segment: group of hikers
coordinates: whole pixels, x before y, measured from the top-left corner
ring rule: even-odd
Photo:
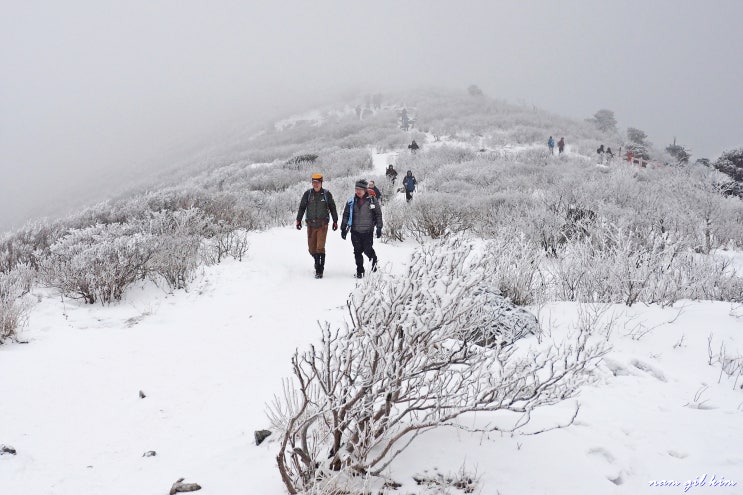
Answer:
[[[598,156],[598,164],[610,164],[614,157],[614,154],[609,146],[606,149],[602,143],[596,151]],[[565,142],[564,137],[561,137],[559,141],[556,143],[553,136],[549,136],[547,144],[551,154],[554,154],[555,143],[556,144],[558,149],[558,154],[562,154],[564,150],[565,146]]]
[[[382,235],[383,219],[381,204],[382,196],[374,181],[360,179],[355,184],[354,194],[346,203],[343,211],[340,225],[341,237],[345,241],[350,231],[356,268],[355,278],[363,278],[365,274],[364,255],[371,261],[371,272],[377,271],[378,258],[373,247],[374,236],[379,239]],[[325,245],[331,217],[333,231],[338,230],[338,213],[332,193],[323,187],[323,174],[317,173],[311,176],[312,187],[302,195],[295,223],[297,230],[301,230],[303,216],[307,229],[308,250],[314,261],[315,278],[323,278],[325,263]],[[412,198],[417,182],[411,171],[407,171],[403,183],[408,203]],[[386,171],[387,177],[393,187],[398,174],[391,163]]]
[[[559,141],[557,143],[558,150],[558,154],[562,154],[565,148],[565,142],[564,137],[561,137]],[[551,135],[548,140],[548,145],[550,152],[552,155],[554,154],[555,142],[554,138]]]
[[[409,202],[412,200],[413,194],[415,190],[417,185],[417,181],[410,170],[408,170],[406,175],[403,179],[402,183],[404,191],[406,195],[406,201]],[[397,171],[394,169],[391,163],[386,171],[386,176],[393,189],[398,175]]]

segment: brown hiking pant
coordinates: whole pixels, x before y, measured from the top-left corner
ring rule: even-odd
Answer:
[[[312,255],[325,253],[325,246],[328,229],[328,224],[325,224],[320,227],[314,228],[307,225],[308,245],[309,253]]]

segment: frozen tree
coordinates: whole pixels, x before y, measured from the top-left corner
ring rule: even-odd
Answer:
[[[473,84],[474,85],[470,85],[467,89],[467,91],[470,96],[479,97],[484,96],[483,92],[478,86]]]
[[[601,109],[595,113],[592,119],[589,119],[589,121],[595,124],[598,129],[604,132],[615,132],[617,129],[617,122],[613,111],[605,109]]]
[[[350,326],[343,330],[334,330],[327,324],[322,327],[322,342],[292,356],[293,379],[285,381],[283,397],[277,397],[269,411],[273,427],[280,433],[278,467],[284,484],[291,494],[312,490],[316,484],[341,475],[379,476],[421,433],[447,425],[467,429],[457,418],[469,413],[498,411],[515,416],[509,426],[491,426],[486,429],[515,431],[527,424],[533,410],[572,397],[589,378],[592,367],[607,350],[590,344],[588,332],[580,332],[564,342],[532,342],[482,348],[466,338],[479,328],[493,328],[494,318],[500,318],[478,288],[489,285],[493,274],[488,257],[478,253],[471,244],[458,237],[425,246],[416,251],[405,276],[382,275],[368,279],[349,299]]]
[[[635,157],[640,157],[644,159],[649,159],[648,148],[650,144],[647,140],[647,134],[641,130],[630,126],[627,130],[627,136],[628,142],[626,146],[627,150],[632,152]]]
[[[743,148],[723,152],[719,159],[714,164],[714,168],[723,173],[731,177],[739,183],[743,183]]]
[[[676,144],[675,140],[674,138],[674,143],[666,147],[666,151],[676,160],[677,164],[687,164],[691,156],[691,152],[683,146]]]

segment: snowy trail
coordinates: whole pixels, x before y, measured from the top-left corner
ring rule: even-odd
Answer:
[[[380,174],[384,174],[390,164],[396,165],[397,161],[397,157],[401,151],[396,151],[381,153],[377,153],[376,149],[372,148],[370,151],[372,155],[374,171]]]
[[[18,456],[0,459],[0,492],[6,495],[101,493],[106,494],[163,494],[181,476],[210,488],[200,493],[234,493],[249,464],[252,483],[262,487],[261,493],[284,493],[275,471],[273,455],[266,455],[267,446],[254,447],[252,431],[268,427],[265,404],[281,391],[281,378],[289,375],[289,359],[296,348],[302,349],[319,335],[317,320],[342,324],[346,298],[354,286],[352,246],[336,233],[329,234],[325,279],[313,279],[312,260],[306,251],[306,232],[287,228],[252,234],[248,260],[208,267],[188,293],[181,291],[169,296],[154,287],[132,290],[118,307],[85,306],[48,294],[33,311],[29,330],[22,335],[31,343],[0,347],[0,376],[5,377],[0,384],[0,442],[16,447]],[[402,265],[406,249],[377,243],[380,259]],[[156,450],[157,457],[142,457],[144,451]],[[139,389],[148,396],[140,400]]]

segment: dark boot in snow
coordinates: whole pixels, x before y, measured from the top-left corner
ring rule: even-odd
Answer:
[[[319,263],[317,267],[316,266],[316,271],[315,278],[323,278],[325,259],[325,255],[326,254],[322,253],[317,255]]]
[[[321,276],[320,254],[314,254],[313,257],[315,261],[314,263],[315,273],[315,277],[318,278]]]
[[[362,269],[361,271],[357,270],[356,275],[355,273],[354,278],[360,279],[364,277],[365,273],[366,272]]]

